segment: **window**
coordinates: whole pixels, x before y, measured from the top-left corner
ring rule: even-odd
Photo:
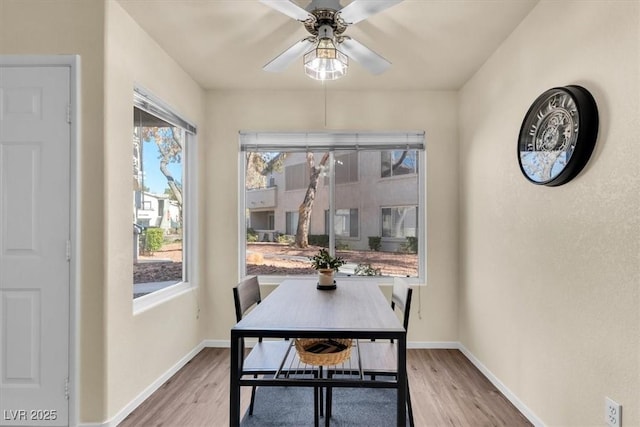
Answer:
[[[134,97],[133,120],[133,295],[134,299],[150,295],[179,284],[191,282],[194,269],[190,267],[192,240],[190,231],[194,226],[191,211],[193,184],[191,178],[194,174],[189,154],[195,145],[195,127],[176,116],[151,96],[136,90]]]
[[[271,230],[275,229],[275,217],[273,213],[274,212],[269,212],[267,216],[267,229]]]
[[[334,217],[334,233],[336,237],[358,237],[358,209],[336,209]],[[330,221],[329,217],[330,211],[325,209],[325,234],[329,234]]]
[[[307,176],[308,176],[307,166],[304,162],[299,164],[289,165],[285,167],[285,189],[289,191],[290,190],[296,190],[303,189],[307,186],[308,180]]]
[[[425,212],[424,178],[420,172],[419,163],[424,161],[424,133],[319,133],[240,133],[241,180],[244,184],[244,197],[240,198],[239,207],[246,215],[239,233],[241,243],[240,276],[258,275],[264,280],[278,281],[287,276],[315,275],[308,258],[324,246],[347,261],[337,275],[344,277],[350,276],[407,277],[424,280],[424,238],[420,231],[425,229],[418,212]],[[274,239],[268,242],[255,242],[250,233],[257,227],[257,212],[265,209],[252,202],[256,191],[271,192]],[[381,179],[381,166],[387,164],[387,176],[403,175],[403,179]],[[256,188],[256,182],[261,182],[264,188]]]
[[[417,233],[417,212],[418,210],[416,206],[401,206],[403,207],[382,208],[382,237],[387,238],[397,238],[416,237]]]
[[[334,156],[335,159],[334,164],[335,184],[340,184],[349,183],[358,181],[358,152],[353,150],[352,152],[342,153],[336,153]],[[325,185],[329,185],[329,180],[327,176],[325,179]]]
[[[297,230],[299,217],[299,213],[296,211],[292,211],[290,212],[286,212],[286,219],[285,234],[290,235],[291,235],[295,234]]]
[[[418,170],[417,151],[403,150],[394,150],[392,151],[385,151],[381,153],[381,177],[385,178],[403,175],[416,174]]]

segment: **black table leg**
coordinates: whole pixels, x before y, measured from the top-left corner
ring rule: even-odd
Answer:
[[[326,387],[326,399],[325,422],[325,427],[329,427],[330,426],[330,422],[332,411],[332,387],[328,386],[330,387]],[[329,379],[332,379],[333,375],[333,374],[329,369],[327,373]]]
[[[407,383],[406,356],[406,335],[402,335],[398,340],[397,347],[398,352],[397,357],[398,366],[397,367],[397,380],[398,384],[397,395],[397,425],[400,427],[406,427],[406,405]]]
[[[240,342],[241,338],[236,336],[235,337],[232,331],[231,337],[230,362],[230,402],[229,425],[233,427],[238,427],[240,423],[240,393],[239,378],[241,366],[241,356],[240,351],[241,347]]]

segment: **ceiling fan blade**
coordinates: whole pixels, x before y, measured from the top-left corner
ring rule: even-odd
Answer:
[[[370,72],[375,75],[381,74],[390,68],[391,63],[384,58],[354,39],[347,37],[344,40],[337,48],[349,57],[353,59]]]
[[[288,66],[305,53],[312,49],[315,43],[311,38],[305,38],[295,44],[273,59],[263,67],[263,70],[271,72],[283,72]]]
[[[290,17],[299,21],[305,21],[309,16],[309,12],[288,0],[260,0],[260,2]]]
[[[355,0],[340,10],[340,15],[344,21],[351,25],[361,21],[404,0]]]

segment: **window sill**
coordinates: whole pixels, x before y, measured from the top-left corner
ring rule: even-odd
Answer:
[[[180,282],[176,284],[159,290],[140,297],[133,300],[133,312],[134,316],[153,308],[165,302],[175,298],[196,288],[196,286],[188,282]]]
[[[336,276],[336,282],[365,281],[372,285],[385,286],[393,285],[395,277],[387,276],[350,276]],[[258,276],[260,285],[278,286],[283,280],[309,280],[316,279],[316,276],[312,275],[284,276],[264,276]],[[399,277],[396,279],[402,279],[406,284],[417,286],[426,286],[425,280],[418,277]]]

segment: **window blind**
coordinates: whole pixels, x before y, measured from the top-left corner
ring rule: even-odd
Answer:
[[[134,90],[134,106],[164,120],[173,125],[180,127],[193,134],[197,134],[197,129],[195,125],[192,124],[171,110],[172,109],[155,97],[142,89],[136,87]]]
[[[405,132],[278,132],[254,132],[240,131],[239,135],[240,151],[260,152],[301,151],[305,152],[312,151],[377,150],[424,150],[425,131]]]

